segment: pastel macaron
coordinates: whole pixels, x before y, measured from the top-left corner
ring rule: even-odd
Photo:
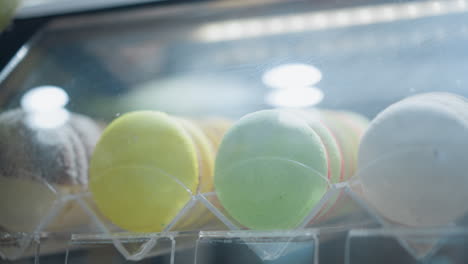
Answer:
[[[232,122],[230,120],[223,118],[215,118],[211,117],[213,118],[202,119],[204,120],[198,120],[197,124],[198,123],[205,133],[205,134],[209,139],[213,146],[215,150],[217,150],[226,131],[232,126]]]
[[[369,122],[366,117],[356,113],[348,111],[338,111],[322,110],[321,115],[325,123],[330,129],[336,138],[342,154],[344,166],[343,178],[339,181],[349,180],[355,173],[357,168],[357,160],[359,144],[364,131],[367,129]]]
[[[333,172],[333,166],[331,173],[336,176],[330,178],[331,183],[337,183],[347,181],[356,174],[356,167],[358,147],[361,138],[370,121],[365,117],[357,113],[349,111],[323,110],[309,110],[308,112],[314,116],[314,120],[318,119],[323,126],[327,128],[328,137],[333,139],[334,145],[326,144],[329,158],[329,165],[334,159],[336,164],[339,160],[340,167],[339,174]],[[343,194],[340,192],[329,196],[328,200],[320,209],[318,214],[313,221],[318,222],[324,221],[334,217],[341,216],[353,210],[352,203],[346,202]]]
[[[68,119],[62,124],[55,127],[41,127],[39,122],[31,122],[33,114],[23,109],[12,109],[0,113],[0,137],[3,139],[0,144],[0,230],[6,230],[10,232],[36,232],[39,225],[55,208],[60,208],[55,215],[40,231],[54,231],[61,232],[85,224],[86,220],[79,206],[75,201],[71,200],[63,208],[57,207],[63,205],[58,202],[63,196],[85,192],[88,182],[87,171],[91,154],[102,130],[100,124],[88,117],[75,113],[69,113]],[[51,116],[54,116],[54,112],[50,112]]]
[[[196,144],[187,130],[188,125],[164,113],[149,111],[139,111],[126,114],[113,121],[105,130],[97,145],[92,157],[89,172],[89,186],[95,202],[102,213],[118,226],[129,231],[140,232],[158,232],[164,230],[197,191],[200,181],[199,164]]]
[[[465,152],[468,147],[468,105],[465,99],[457,95],[445,93],[429,93],[409,97],[390,106],[377,115],[364,135],[360,145],[358,162],[359,170],[359,177],[362,183],[364,194],[371,205],[384,217],[390,221],[410,226],[427,227],[446,225],[451,223],[468,211],[467,194],[466,190],[468,186],[468,157]]]
[[[334,133],[331,129],[326,123],[321,116],[320,111],[295,110],[294,113],[305,120],[309,126],[311,128],[317,133],[325,147],[328,168],[327,177],[330,183],[335,183],[339,182],[343,180],[344,166],[343,162],[342,151],[338,141]]]
[[[329,184],[327,177],[328,171],[327,155],[326,148],[320,137],[305,120],[292,112],[281,110],[263,110],[246,115],[233,125],[225,135],[219,148],[215,164],[215,189],[221,203],[230,215],[242,225],[252,229],[264,230],[293,228],[300,224],[316,205],[327,191]]]

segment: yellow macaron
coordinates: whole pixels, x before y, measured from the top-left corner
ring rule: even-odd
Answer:
[[[89,172],[89,186],[94,199],[101,212],[115,224],[124,229],[137,232],[158,232],[164,230],[167,226],[187,203],[198,189],[199,183],[199,165],[196,144],[187,130],[187,126],[178,120],[164,113],[149,111],[139,111],[126,114],[118,118],[107,127],[99,141],[92,157]]]

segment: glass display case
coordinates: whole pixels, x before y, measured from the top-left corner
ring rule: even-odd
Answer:
[[[164,2],[120,9],[53,16],[17,52],[0,73],[0,211],[0,263],[264,263],[408,263],[467,263],[466,225],[468,174],[468,160],[464,152],[468,146],[468,84],[468,0],[414,1],[261,1],[222,1]]]

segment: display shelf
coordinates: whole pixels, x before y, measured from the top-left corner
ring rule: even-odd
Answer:
[[[169,232],[171,233],[139,234],[133,234],[127,233],[107,235],[85,234],[73,235],[70,244],[71,248],[78,246],[82,250],[69,250],[67,253],[67,259],[66,263],[82,263],[83,256],[88,258],[92,257],[101,258],[115,259],[116,263],[123,263],[127,261],[131,263],[146,263],[159,258],[160,263],[180,263],[179,256],[191,255],[188,257],[194,260],[194,248],[195,242],[198,236],[196,232]],[[125,256],[121,254],[122,250],[130,255]],[[119,240],[117,245],[115,240]]]
[[[118,239],[127,252],[134,253],[126,260],[133,263],[144,263],[161,255],[165,255],[163,263],[187,263],[205,263],[215,255],[218,248],[227,248],[242,253],[244,259],[249,258],[248,262],[262,263],[279,262],[287,256],[293,256],[300,255],[301,263],[317,263],[318,230],[314,229],[292,231],[277,231],[273,232],[265,231],[212,231],[190,232],[174,232],[142,235],[128,234],[115,234],[111,236],[94,235],[90,234],[73,235],[70,245],[82,247],[80,249],[70,250],[67,254],[67,263],[82,263],[84,247],[88,252],[85,256],[97,255],[106,256],[112,255],[118,259],[125,259],[114,246],[114,240]]]
[[[358,229],[350,230],[346,244],[346,264],[369,263],[390,263],[413,264],[459,264],[468,262],[467,244],[468,242],[468,228],[455,228],[417,229],[403,228],[397,229],[393,228],[383,229]],[[425,254],[418,256],[416,249],[424,250]],[[404,238],[405,243],[400,239]]]
[[[8,234],[13,237],[17,247],[12,250],[11,246],[1,244],[0,251],[5,259],[19,259],[33,255],[29,249],[34,243],[38,243],[40,247],[39,256],[85,248],[89,246],[94,247],[98,244],[105,244],[112,245],[126,260],[139,261],[148,257],[168,253],[174,258],[176,248],[196,247],[197,241],[202,245],[211,239],[218,241],[221,236],[232,240],[239,244],[245,244],[262,260],[271,260],[278,259],[289,251],[296,240],[305,240],[317,243],[316,235],[304,230],[308,230],[312,227],[339,226],[346,226],[351,227],[358,220],[351,217],[357,208],[352,203],[347,194],[348,184],[329,185],[328,191],[296,228],[288,231],[274,232],[267,231],[261,232],[250,230],[238,223],[221,205],[215,192],[191,194],[191,198],[187,203],[166,227],[159,233],[140,234],[130,233],[114,225],[99,212],[89,192],[85,192],[71,195],[66,193],[56,191],[49,201],[51,206],[35,218],[31,225],[31,231],[20,235]],[[176,184],[181,184],[179,181],[175,180]],[[76,221],[67,221],[72,218]],[[208,233],[214,231],[221,233]]]
[[[297,263],[327,263],[321,257],[320,251],[329,251],[336,255],[338,263],[354,264],[359,263],[400,263],[404,264],[437,263],[467,263],[468,257],[466,253],[468,238],[468,229],[460,227],[428,228],[406,228],[386,225],[380,217],[374,215],[371,208],[363,207],[344,217],[322,222],[309,224],[310,227],[281,231],[226,230],[204,231],[170,231],[159,233],[140,234],[124,232],[101,233],[97,232],[79,233],[74,234],[45,232],[32,235],[18,233],[14,234],[2,233],[1,245],[4,253],[6,248],[14,250],[21,246],[23,254],[17,261],[4,263],[63,263],[71,264],[86,263],[166,263],[170,264],[185,263],[206,263],[219,258],[218,253],[221,248],[235,253],[227,263],[235,263],[234,260],[249,263],[286,263],[292,259]],[[355,190],[347,185],[343,191],[357,205],[364,201],[358,199]],[[333,240],[344,240],[344,248],[337,247]],[[26,246],[23,241],[30,241]]]
[[[14,259],[21,257],[28,258],[33,260],[39,256],[40,252],[40,238],[41,234],[14,233],[2,232],[0,230],[0,246],[2,250],[0,252],[0,260],[5,260],[6,262],[7,258]]]
[[[465,256],[461,252],[466,249],[465,242],[468,232],[461,221],[454,221],[436,228],[409,228],[388,219],[372,206],[365,194],[359,175],[370,170],[373,174],[378,165],[395,156],[389,155],[358,171],[351,180],[334,184],[327,183],[327,191],[309,212],[294,229],[261,231],[249,229],[237,222],[221,204],[216,192],[190,194],[190,199],[167,226],[160,233],[131,233],[114,225],[100,213],[90,193],[86,192],[75,194],[55,191],[48,201],[48,209],[35,216],[30,226],[32,231],[13,233],[2,232],[0,250],[2,258],[12,260],[33,259],[37,262],[55,255],[58,263],[82,263],[84,258],[94,262],[105,261],[98,259],[110,257],[117,259],[110,262],[119,262],[146,263],[156,258],[165,258],[158,261],[173,264],[191,262],[196,264],[205,263],[216,255],[217,248],[230,248],[235,251],[241,250],[253,259],[247,262],[278,263],[297,254],[301,255],[299,263],[320,263],[319,252],[322,245],[331,239],[335,239],[337,233],[345,234],[345,248],[336,254],[343,254],[343,261],[350,264],[361,263],[376,263],[381,257],[384,262],[389,247],[405,253],[398,253],[399,263],[430,263],[444,259],[450,259],[451,263],[463,263]],[[187,190],[183,184],[174,177],[167,174],[178,185]]]
[[[37,227],[32,234],[4,235],[1,251],[5,253],[4,257],[21,261],[34,257],[38,260],[50,257],[55,254],[55,262],[62,263],[59,259],[66,263],[82,263],[84,259],[91,260],[113,256],[113,263],[122,263],[126,262],[145,263],[151,259],[158,258],[165,263],[187,263],[187,258],[189,262],[202,263],[216,255],[216,248],[228,248],[235,251],[243,251],[242,255],[249,256],[250,262],[259,263],[280,263],[291,256],[295,256],[302,261],[297,263],[318,263],[319,238],[326,242],[338,232],[342,233],[354,228],[373,227],[376,223],[367,213],[350,200],[348,184],[341,184],[335,186],[331,186],[329,191],[320,202],[304,220],[302,226],[292,230],[276,231],[259,231],[249,230],[243,227],[230,217],[220,205],[215,193],[210,193],[195,195],[187,205],[167,228],[164,232],[143,234],[124,232],[113,225],[100,215],[88,194],[78,195],[64,199],[68,201],[73,200],[75,204],[81,208],[81,212],[88,217],[87,226],[79,231],[62,233],[41,231]],[[192,212],[198,212],[203,207],[209,220],[197,231],[170,231],[188,228],[184,225],[190,217]],[[331,215],[322,219],[314,217],[319,215],[320,207],[329,206],[327,201],[336,202],[338,197],[347,204],[348,212],[344,214],[340,213]],[[19,245],[16,252],[6,251],[6,241]],[[51,211],[51,215],[46,215],[47,221],[53,221],[54,216],[59,215],[60,208]],[[59,252],[67,253],[61,257]],[[46,223],[38,227],[47,227]],[[349,207],[354,209],[349,213]]]
[[[295,251],[308,249],[310,252],[310,263],[317,263],[318,234],[318,230],[314,229],[302,229],[304,230],[284,231],[214,231],[200,232],[196,245],[196,253],[195,263],[204,263],[199,258],[204,255],[197,252],[205,252],[205,248],[213,244],[230,245],[245,245],[251,249],[262,261],[270,261],[277,260],[287,255],[294,254]]]
[[[329,236],[332,230],[305,229],[294,231],[254,232],[250,231],[224,231],[176,232],[164,234],[149,234],[145,235],[125,234],[116,234],[111,237],[99,236],[92,234],[86,234],[74,235],[69,242],[69,248],[66,253],[45,255],[30,256],[16,261],[3,261],[2,263],[28,264],[33,263],[65,263],[69,264],[90,263],[165,263],[169,264],[186,263],[208,263],[219,257],[217,252],[221,249],[237,253],[230,255],[228,263],[234,263],[240,261],[247,263],[287,263],[292,260],[296,263],[309,263],[320,264],[322,260],[320,250],[324,250],[320,243],[326,242],[325,237]],[[384,228],[349,229],[343,253],[334,247],[326,250],[332,250],[335,255],[339,256],[344,255],[344,260],[336,263],[356,264],[379,263],[424,264],[437,264],[444,263],[456,264],[467,263],[468,259],[467,249],[468,237],[468,229],[460,228],[416,229],[402,228],[398,229]],[[399,237],[404,237],[422,247],[431,248],[430,253],[421,258],[417,258],[399,241]],[[128,251],[135,253],[132,259],[127,259],[118,252],[111,241],[119,237]],[[41,243],[33,242],[30,247],[31,252],[39,253]],[[155,244],[150,242],[155,236],[159,238]],[[43,243],[53,238],[42,237]],[[275,255],[268,255],[272,252],[279,252]]]

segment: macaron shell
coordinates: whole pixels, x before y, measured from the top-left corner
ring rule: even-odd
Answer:
[[[217,135],[215,133],[214,129],[213,129],[205,124],[199,124],[199,127],[201,127],[206,137],[209,141],[213,152],[216,153],[218,147],[221,139],[216,139]]]
[[[345,117],[345,122],[351,126],[356,135],[355,139],[355,143],[356,141],[358,146],[360,142],[360,141],[368,126],[369,126],[370,120],[363,116],[357,113],[348,111],[340,111],[339,114]]]
[[[442,92],[434,92],[432,93],[422,94],[422,95],[410,97],[411,99],[421,101],[428,101],[438,103],[454,112],[454,113],[468,122],[468,104],[465,98],[454,94]]]
[[[70,113],[68,121],[60,126],[45,129],[37,126],[37,122],[32,124],[30,113],[20,109],[13,109],[0,113],[0,135],[3,139],[0,145],[0,230],[30,233],[35,232],[40,222],[45,220],[53,206],[60,206],[54,217],[43,226],[40,231],[47,232],[67,232],[87,223],[87,217],[83,214],[80,206],[73,200],[58,204],[61,196],[78,194],[85,192],[88,179],[88,161],[96,140],[99,136],[101,131],[93,120],[84,116],[74,113]]]
[[[44,181],[52,184],[75,185],[85,186],[87,182],[87,175],[86,173],[88,165],[87,147],[78,133],[68,122],[59,127],[48,129],[43,129],[31,125],[28,113],[20,109],[15,109],[4,112],[0,114],[0,137],[4,139],[0,144],[0,177],[8,177],[29,179],[41,182]],[[70,115],[71,120],[75,120],[75,114]]]
[[[195,123],[191,121],[186,119],[178,118],[178,120],[186,130],[191,137],[196,148],[198,160],[199,168],[199,174],[200,176],[198,192],[203,193],[209,192],[213,191],[214,156],[213,146],[204,133]]]
[[[198,193],[205,193],[212,192],[214,188],[213,184],[214,162],[214,152],[212,144],[198,125],[194,122],[188,119],[178,118],[179,121],[190,135],[196,147],[199,165],[200,180],[198,191]],[[189,212],[190,216],[189,218],[185,218],[181,223],[177,223],[177,228],[181,230],[194,230],[208,222],[212,217],[212,215],[208,213],[205,206],[197,206]]]
[[[339,117],[336,112],[331,111],[327,110],[322,110],[321,115],[323,122],[331,129],[337,140],[342,153],[343,165],[344,170],[343,177],[340,181],[344,181],[350,178],[354,174],[356,166],[356,159],[357,154],[354,152],[358,152],[353,143],[354,140],[353,131],[343,122],[342,117]]]
[[[258,159],[246,160],[217,175],[224,178],[216,181],[218,197],[228,213],[241,224],[252,229],[262,230],[289,229],[297,227],[312,210],[325,194],[328,188],[328,182],[322,177],[313,172],[302,164],[283,159],[269,158],[271,159]]]
[[[223,148],[229,150],[218,154],[216,165],[220,165],[225,169],[224,162],[228,165],[251,158],[264,157],[279,157],[301,163],[314,169],[326,177],[327,168],[326,163],[321,162],[326,158],[324,146],[320,138],[310,127],[304,120],[287,111],[271,110],[264,110],[247,115],[242,118],[228,131],[223,139],[220,150]],[[318,148],[313,151],[304,147],[304,144]],[[292,136],[301,136],[301,138],[296,138]]]
[[[468,182],[466,175],[468,159],[464,153],[468,145],[468,125],[465,119],[449,105],[438,99],[431,99],[431,95],[425,95],[405,99],[389,107],[378,115],[372,122],[362,140],[359,152],[359,167],[364,169],[359,175],[363,184],[364,192],[374,207],[386,217],[396,222],[412,226],[434,226],[445,225],[454,220],[467,210],[466,199],[466,189]]]
[[[191,198],[191,193],[195,193],[198,187],[199,180],[198,163],[195,147],[190,136],[178,121],[163,113],[147,111],[141,111],[126,114],[117,119],[107,127],[97,145],[91,160],[89,175],[90,179],[89,183],[91,192],[98,207],[104,215],[117,225],[130,231],[141,232],[159,232],[163,230]]]
[[[301,222],[325,193],[328,187],[327,174],[327,161],[325,147],[319,137],[304,120],[289,112],[277,110],[265,110],[250,114],[240,119],[225,135],[219,149],[215,167],[215,187],[218,197],[225,208],[239,223],[253,229],[281,229],[293,227]]]
[[[351,177],[355,174],[357,167],[358,151],[360,142],[363,135],[369,124],[369,120],[359,114],[347,111],[340,111],[335,113],[342,119],[342,124],[346,126],[350,136],[352,136],[350,143],[352,152],[352,156],[353,172],[350,176]]]
[[[328,114],[334,115],[338,117],[336,121],[340,122],[342,126],[339,126],[340,132],[347,132],[347,134],[352,135],[348,140],[353,143],[353,147],[350,149],[356,149],[356,156],[360,138],[369,121],[365,118],[354,112],[348,112],[325,110]],[[325,204],[314,219],[314,221],[324,221],[331,218],[343,215],[348,212],[354,209],[350,204],[343,200],[343,194],[340,192],[333,195]],[[332,181],[334,184],[348,179],[343,176],[345,175],[340,175],[340,177]],[[340,154],[341,165],[344,166],[344,162],[341,158],[341,151],[337,142],[336,144],[337,150]],[[321,116],[321,111],[316,111],[315,116]],[[348,173],[346,177],[351,177],[353,174]],[[330,134],[334,134],[330,129]],[[352,161],[354,165],[357,161]]]
[[[416,122],[416,119],[419,114],[427,126],[433,127],[437,127],[437,124],[431,125],[430,118],[434,117],[449,122],[459,123],[463,122],[459,116],[455,114],[454,110],[440,103],[425,99],[420,100],[419,97],[410,97],[392,105],[376,116],[371,123],[362,140],[365,140],[366,146],[360,146],[359,160],[365,160],[369,162],[373,159],[377,159],[381,153],[375,153],[390,149],[395,149],[394,142],[397,142],[403,146],[401,147],[419,145],[422,143],[440,141],[441,135],[435,135],[433,131],[430,132],[426,130],[427,128],[415,126],[412,122]],[[382,140],[380,134],[374,134],[375,127],[379,127],[379,133],[384,133],[380,127],[382,121],[385,121],[385,128],[389,131],[394,131],[398,133],[389,134],[387,131],[388,136],[388,140]],[[401,129],[407,128],[412,128],[411,133],[401,133]],[[407,113],[413,115],[406,118],[399,112]],[[363,162],[359,162],[359,168],[364,166]],[[393,117],[390,121],[386,121],[389,117]],[[450,126],[445,129],[452,129]],[[414,121],[409,119],[414,117]],[[371,150],[370,146],[375,146]],[[379,150],[374,148],[379,146]],[[423,113],[427,110],[427,114]]]
[[[74,130],[78,135],[82,142],[85,147],[87,161],[90,158],[97,143],[105,126],[102,125],[85,116],[78,114],[73,114],[69,121],[69,124]],[[87,172],[87,167],[86,170]]]
[[[208,119],[202,120],[199,123],[202,128],[205,132],[205,133],[213,144],[214,147],[217,152],[217,148],[218,149],[222,139],[227,130],[232,126],[232,122],[230,120],[218,118],[212,118]]]
[[[316,114],[303,110],[297,110],[293,112],[303,118],[304,118],[310,127],[318,134],[322,141],[326,149],[328,164],[328,177],[331,183],[336,183],[340,181],[343,166],[341,154],[337,141],[331,130],[320,119]]]

